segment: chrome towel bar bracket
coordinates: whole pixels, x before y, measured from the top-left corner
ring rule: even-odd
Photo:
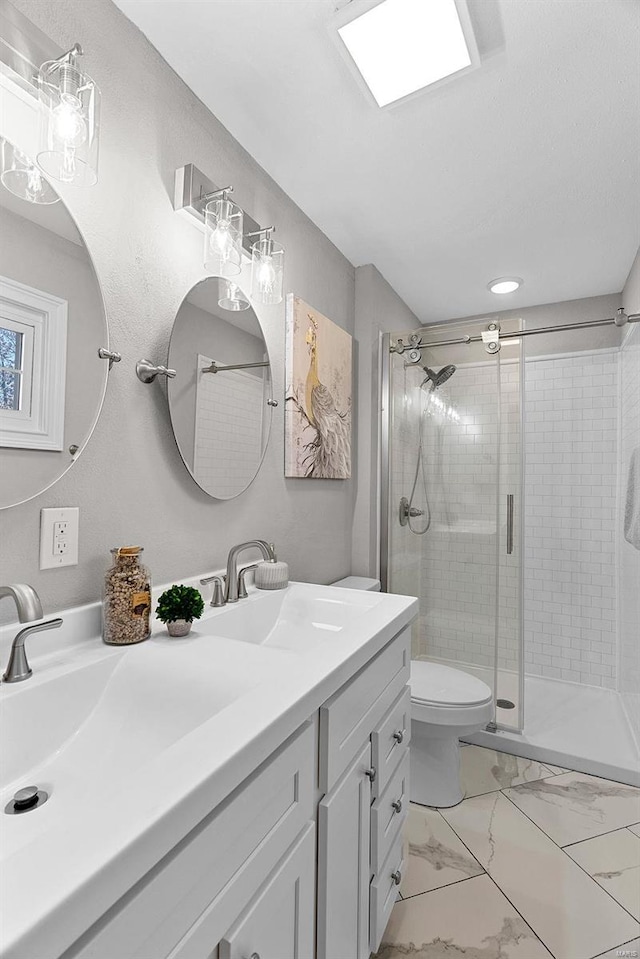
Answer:
[[[173,378],[177,375],[177,371],[161,365],[155,365],[146,359],[140,359],[136,365],[136,375],[141,382],[147,384],[154,382],[157,376],[162,376],[168,378]]]

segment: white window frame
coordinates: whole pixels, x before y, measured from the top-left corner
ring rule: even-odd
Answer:
[[[7,320],[7,327],[25,334],[23,341],[24,354],[21,410],[0,410],[0,447],[35,449],[59,451],[63,450],[66,374],[66,353],[68,304],[66,300],[0,275],[0,324]]]

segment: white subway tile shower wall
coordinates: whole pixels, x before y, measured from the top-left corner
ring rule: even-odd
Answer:
[[[616,537],[617,423],[619,352],[603,352],[530,360],[525,365],[525,542],[524,575],[525,669],[526,673],[615,688],[616,678]]]
[[[639,744],[640,742],[640,644],[639,640],[640,604],[640,552],[620,534],[620,588],[619,661],[620,665],[619,688],[626,712]],[[620,427],[620,490],[618,528],[623,529],[629,467],[632,454],[640,445],[640,326],[635,326],[625,342],[621,354]]]

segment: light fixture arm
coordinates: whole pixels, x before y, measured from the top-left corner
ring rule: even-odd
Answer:
[[[254,237],[258,237],[257,244],[264,239],[264,245],[261,252],[265,255],[271,255],[273,247],[273,242],[272,233],[275,232],[275,226],[270,226],[243,235],[245,239],[250,239]],[[256,245],[253,243],[252,247]]]
[[[251,232],[244,234],[245,237],[264,236],[269,236],[273,232],[275,232],[276,228],[275,226],[271,226],[263,228],[256,231]]]
[[[234,192],[234,187],[230,184],[229,186],[209,192],[200,195],[200,200],[204,206],[205,205],[214,199],[219,198],[226,200],[228,199],[227,194]]]
[[[56,58],[56,62],[63,63],[69,63],[73,64],[76,58],[84,55],[83,49],[79,43],[75,43],[72,48],[64,53],[60,57]]]

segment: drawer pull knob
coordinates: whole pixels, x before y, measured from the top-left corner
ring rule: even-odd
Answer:
[[[400,798],[399,800],[392,802],[391,805],[394,811],[399,814],[401,812],[402,808],[402,801]]]
[[[376,771],[375,767],[371,767],[370,769],[366,770],[365,775],[370,779],[371,783],[374,783],[376,779],[377,775],[377,771]]]
[[[391,877],[395,885],[399,885],[401,883],[402,879],[402,875],[400,870],[399,869],[397,870],[391,874]]]
[[[393,739],[399,744],[403,743],[404,737],[404,730],[399,730],[393,733]]]
[[[260,957],[258,953],[257,952],[253,952],[250,956],[249,959],[260,959]]]

